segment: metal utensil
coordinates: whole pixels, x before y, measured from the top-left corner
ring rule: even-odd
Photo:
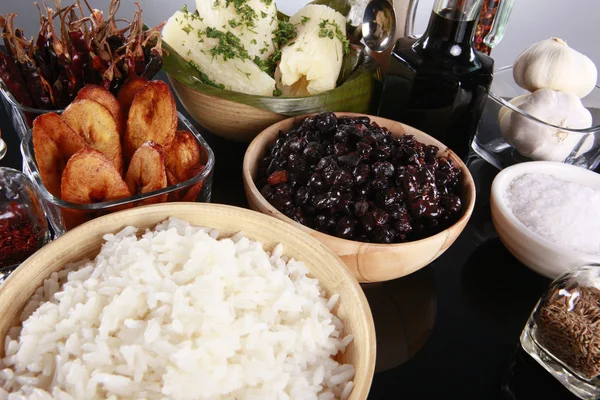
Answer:
[[[396,16],[393,6],[386,0],[373,0],[365,8],[362,26],[362,34],[364,42],[369,49],[376,52],[384,52],[391,44],[396,31]]]
[[[0,160],[6,155],[7,149],[6,143],[2,140],[1,135],[1,130],[0,132]]]

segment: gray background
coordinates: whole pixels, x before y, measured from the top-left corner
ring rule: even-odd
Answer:
[[[530,44],[536,41],[554,36],[565,39],[570,46],[582,52],[592,59],[596,64],[600,66],[600,46],[597,35],[592,35],[600,24],[600,16],[598,12],[599,0],[515,0],[515,5],[505,38],[492,53],[498,67],[511,64],[519,53]],[[32,0],[0,0],[0,13],[14,12],[18,13],[16,26],[24,28],[27,36],[36,35],[39,24],[37,11]],[[194,0],[139,0],[144,12],[144,19],[150,26],[168,18],[176,10],[186,3],[193,9]],[[420,0],[415,28],[417,34],[422,33],[425,29],[434,0]],[[292,13],[307,2],[303,0],[276,0],[280,10],[288,14]],[[135,7],[133,0],[122,0],[121,17],[130,18]],[[110,0],[88,0],[92,7],[106,10]],[[63,0],[64,4],[71,4],[71,0]]]

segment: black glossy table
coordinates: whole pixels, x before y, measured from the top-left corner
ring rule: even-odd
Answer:
[[[489,213],[489,192],[492,180],[498,171],[481,159],[473,156],[468,162],[477,186],[477,202],[473,217],[465,230],[452,247],[432,264],[407,277],[384,283],[363,285],[374,316],[377,334],[377,368],[369,398],[374,400],[385,399],[571,399],[575,398],[520,348],[519,336],[533,307],[550,281],[535,274],[519,263],[504,247],[497,237]],[[247,207],[243,188],[241,168],[246,145],[233,143],[214,135],[199,127],[216,156],[212,202]],[[21,159],[18,140],[4,108],[0,106],[0,128],[9,152],[0,165],[21,169]]]

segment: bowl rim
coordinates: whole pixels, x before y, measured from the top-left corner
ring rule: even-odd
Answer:
[[[503,195],[506,189],[514,180],[523,175],[529,173],[536,173],[550,175],[558,179],[570,181],[562,177],[557,177],[555,173],[562,170],[570,173],[569,177],[576,175],[589,177],[590,179],[598,182],[598,188],[600,191],[600,175],[592,171],[573,165],[548,161],[531,161],[518,164],[505,168],[496,176],[492,184],[490,198],[491,202],[492,214],[495,208],[506,220],[510,225],[516,229],[527,239],[551,251],[558,252],[569,258],[583,260],[588,263],[596,263],[600,264],[600,254],[596,255],[574,250],[561,244],[557,244],[537,234],[522,223],[511,211],[505,201]]]
[[[364,366],[364,376],[365,382],[354,386],[351,398],[361,399],[366,398],[371,387],[375,369],[377,344],[374,320],[370,305],[359,283],[338,255],[317,239],[307,233],[276,218],[250,209],[221,204],[188,202],[179,202],[148,205],[120,211],[99,217],[76,227],[38,251],[21,264],[15,271],[10,274],[0,286],[0,299],[10,298],[11,294],[7,289],[12,281],[17,281],[30,270],[28,266],[32,264],[47,264],[52,263],[56,252],[66,252],[70,249],[69,242],[71,238],[85,232],[89,236],[91,232],[97,236],[101,233],[101,239],[107,232],[103,225],[110,225],[111,221],[122,221],[124,216],[140,218],[169,210],[171,215],[176,211],[183,213],[191,209],[205,209],[209,213],[236,214],[250,216],[254,219],[267,221],[278,229],[285,231],[293,230],[312,248],[320,248],[330,259],[338,261],[335,269],[337,280],[347,287],[352,287],[351,292],[357,297],[356,301],[362,304],[364,312],[357,313],[365,325],[364,336],[364,342],[359,351],[363,354],[363,360],[368,364]],[[331,263],[326,263],[323,267],[332,269]],[[260,229],[264,224],[256,224],[256,230]],[[2,306],[2,313],[6,312],[6,307]],[[360,392],[354,392],[359,385]],[[357,370],[359,365],[353,365]],[[7,302],[0,302],[4,306]]]
[[[60,114],[65,110],[63,109],[40,109],[32,107],[25,106],[19,103],[10,91],[4,81],[0,76],[0,93],[9,104],[22,112],[26,112],[35,114],[39,115],[51,112],[54,112]]]
[[[23,157],[24,164],[29,168],[31,176],[30,178],[36,189],[43,199],[53,205],[62,209],[68,209],[78,211],[96,211],[109,209],[120,206],[166,194],[185,188],[189,187],[202,181],[210,175],[213,171],[215,163],[215,156],[213,151],[203,137],[193,125],[182,113],[178,111],[178,122],[185,126],[185,129],[194,135],[199,145],[205,149],[207,156],[207,161],[203,170],[195,176],[185,181],[161,189],[146,193],[133,195],[125,198],[102,202],[85,204],[69,202],[57,197],[50,193],[42,182],[33,151],[32,129],[30,129],[22,139],[20,145],[20,150]]]
[[[541,124],[558,129],[562,131],[567,132],[582,134],[596,133],[600,128],[600,124],[582,129],[577,129],[567,128],[556,125],[550,124],[524,111],[519,108],[495,93],[490,88],[489,97],[490,98],[501,106],[505,107],[525,117],[533,120]],[[508,65],[495,70],[494,75],[501,73],[508,73],[510,70],[512,76],[513,65]],[[595,85],[595,89],[600,90],[600,85]]]
[[[303,230],[308,233],[322,235],[329,240],[344,245],[356,244],[361,245],[368,245],[370,249],[377,250],[381,250],[395,248],[399,249],[412,246],[423,243],[427,241],[444,238],[448,231],[462,224],[466,224],[470,218],[474,209],[476,198],[476,187],[470,171],[464,162],[449,148],[431,136],[421,131],[420,132],[425,135],[438,147],[440,152],[446,152],[455,156],[459,160],[458,167],[460,167],[463,173],[463,184],[471,188],[472,196],[464,211],[462,216],[453,224],[445,229],[433,235],[417,240],[399,243],[389,243],[391,244],[363,242],[341,238],[325,233],[321,232],[297,222],[282,213],[270,204],[262,195],[254,183],[254,178],[250,172],[251,157],[249,156],[253,151],[257,154],[264,150],[259,148],[259,142],[269,131],[277,126],[288,124],[291,120],[295,123],[307,117],[316,115],[319,113],[312,113],[288,118],[270,126],[257,135],[255,139],[251,142],[245,153],[243,163],[243,178],[247,187],[258,200],[268,209],[270,213],[278,218]],[[372,118],[387,122],[400,124],[403,126],[409,126],[411,129],[418,130],[403,123],[380,117],[362,113],[344,112],[333,112],[337,117],[344,116],[362,116]]]

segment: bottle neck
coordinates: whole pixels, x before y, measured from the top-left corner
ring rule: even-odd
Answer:
[[[427,28],[423,36],[417,41],[416,46],[426,49],[433,49],[452,52],[452,49],[460,48],[464,52],[465,50],[472,49],[474,43],[473,39],[477,23],[477,16],[466,16],[463,12],[450,9],[444,9],[439,11],[433,11]]]

